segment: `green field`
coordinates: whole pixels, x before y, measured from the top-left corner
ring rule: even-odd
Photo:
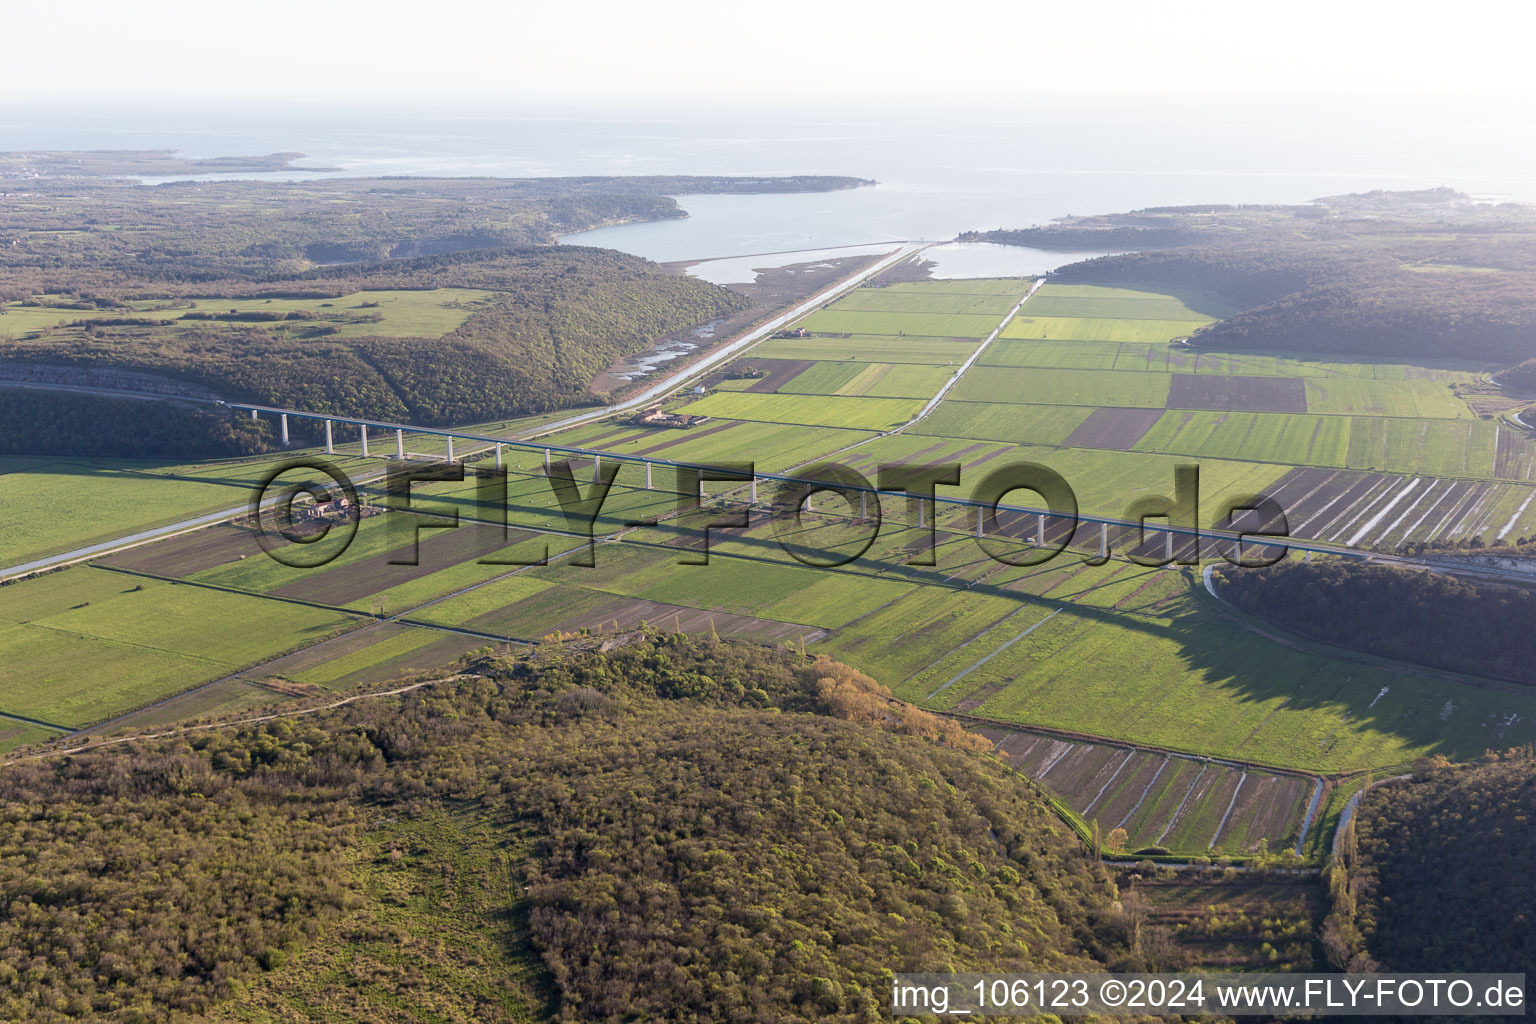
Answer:
[[[77,568],[0,589],[0,711],[74,728],[110,717],[223,676],[265,658],[331,636],[353,625],[354,618],[334,611],[146,579],[92,568]]]
[[[942,693],[939,705],[952,707],[970,694],[985,693],[975,714],[1288,767],[1321,770],[1400,763],[1432,751],[1466,758],[1515,734],[1500,731],[1500,718],[1517,711],[1523,719],[1536,709],[1536,696],[1509,687],[1491,691],[1463,686],[1449,692],[1443,680],[1293,650],[1230,625],[1171,570],[1141,570],[1170,578],[1154,584],[1174,599],[1152,610],[1103,612],[1115,591],[1085,605],[1076,603]],[[910,699],[923,700],[935,676],[917,677],[897,690]],[[985,687],[1005,679],[1003,688],[986,694]]]
[[[1181,453],[1195,456],[1305,465],[1344,467],[1347,463],[1351,424],[1349,418],[1289,414],[1170,411],[1136,444],[1136,451]]]
[[[1167,403],[1171,378],[1169,374],[1086,370],[1037,369],[997,367],[969,374],[951,391],[950,397],[960,401],[1029,404],[1162,408]]]
[[[967,293],[930,289],[926,291],[897,290],[881,287],[864,287],[855,290],[832,307],[839,311],[891,312],[913,314],[939,313],[958,314],[984,314],[992,317],[995,323],[1018,303],[1024,292],[1023,287],[1011,293]]]
[[[360,291],[329,299],[305,298],[227,298],[188,300],[184,305],[169,307],[165,301],[132,303],[130,309],[76,310],[45,306],[26,306],[16,302],[0,305],[0,336],[18,337],[41,329],[95,319],[130,317],[175,322],[190,329],[208,325],[206,320],[180,320],[187,313],[209,314],[254,313],[285,315],[298,312],[315,318],[288,322],[302,325],[321,324],[334,327],[342,336],[408,336],[439,337],[460,327],[473,311],[474,306],[494,294],[483,290],[460,288],[433,289]]]
[[[1229,304],[1217,298],[1186,293],[1170,294],[1150,291],[1087,285],[1066,285],[1049,283],[1042,286],[1030,301],[1029,308],[1034,316],[1206,321],[1236,312]]]
[[[1390,416],[1424,418],[1471,418],[1471,413],[1441,382],[1421,380],[1388,381],[1378,380],[1338,380],[1322,381],[1311,379],[1306,382],[1308,410],[1317,413],[1363,416]]]
[[[807,395],[783,395],[748,393],[718,393],[706,396],[683,407],[682,411],[689,414],[768,422],[875,430],[884,430],[907,421],[921,409],[923,402],[909,399]]]
[[[1164,371],[1167,367],[1166,347],[1126,344],[1115,342],[1053,341],[1012,339],[999,337],[983,354],[977,363],[986,366],[1106,370],[1119,369]],[[1154,363],[1146,354],[1154,351],[1163,355],[1162,362]]]
[[[1032,444],[1060,444],[1091,413],[1091,409],[1079,406],[1019,405],[947,400],[912,430],[914,434],[956,438],[970,438]]]
[[[1011,320],[1000,336],[1008,338],[1095,341],[1164,342],[1187,335],[1210,321],[1206,319],[1156,319],[1050,316],[1035,315],[1032,305],[1027,303],[1022,312]]]
[[[855,334],[952,338],[984,338],[997,326],[1002,317],[989,314],[868,312],[835,306],[812,313],[796,325],[812,332],[827,334]]]
[[[821,362],[779,388],[779,394],[822,394],[855,397],[890,397],[928,399],[954,374],[948,367],[898,363]]]
[[[17,564],[245,503],[264,469],[287,456],[271,456],[258,459],[189,464],[174,464],[116,460],[37,458],[0,459],[0,486],[3,490],[6,510],[5,530],[0,531],[0,567]],[[347,459],[337,459],[337,464],[348,470],[355,468]]]
[[[1496,422],[1477,420],[1429,420],[1236,412],[1168,411],[1135,447],[1137,451],[1181,453],[1194,456],[1455,477],[1492,478],[1499,427]]]
[[[767,358],[859,361],[895,363],[917,363],[935,365],[958,365],[971,355],[977,344],[975,340],[956,340],[945,338],[888,337],[873,335],[856,335],[849,337],[812,338],[807,339],[789,338],[768,340],[753,349],[754,354]]]

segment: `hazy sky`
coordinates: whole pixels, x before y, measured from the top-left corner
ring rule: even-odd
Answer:
[[[775,98],[820,93],[1042,95],[1068,93],[1185,92],[1232,94],[1475,94],[1511,100],[1536,96],[1527,50],[1533,18],[1516,3],[1214,2],[984,3],[949,0],[898,2],[675,0],[659,3],[564,0],[558,3],[280,0],[248,5],[179,0],[65,0],[60,4],[8,4],[0,93],[12,102],[51,95],[210,97],[221,94],[438,94],[533,98],[569,95]]]

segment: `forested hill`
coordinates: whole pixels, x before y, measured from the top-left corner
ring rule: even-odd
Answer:
[[[438,1021],[872,1021],[887,1015],[886,970],[1136,969],[1109,880],[1023,778],[973,748],[990,746],[952,724],[895,703],[879,685],[844,665],[681,636],[649,636],[613,651],[547,655],[536,663],[487,658],[453,681],[306,716],[177,736],[0,769],[0,880],[8,899],[0,920],[0,1016],[11,1021],[313,1020]]]
[[[109,316],[60,311],[61,325],[0,340],[0,375],[8,362],[99,369],[108,367],[161,374],[233,400],[426,425],[487,421],[592,403],[591,380],[618,358],[647,346],[653,339],[747,307],[747,299],[716,285],[664,272],[646,260],[611,251],[576,246],[463,253],[367,265],[321,268],[282,282],[230,289],[250,312],[224,313],[225,300],[199,302],[195,311],[167,301]],[[369,307],[370,290],[397,290],[394,295],[376,295]],[[33,434],[16,442],[37,444],[47,440]],[[404,310],[397,322],[389,311]]]
[[[1528,750],[1515,750],[1468,768],[1433,767],[1417,772],[1411,781],[1394,781],[1374,788],[1361,802],[1353,835],[1344,837],[1344,875],[1334,880],[1336,909],[1330,941],[1336,945],[1352,940],[1386,971],[1445,971],[1536,972],[1536,847],[1530,824],[1536,817],[1536,766]]]
[[[589,387],[600,372],[658,339],[750,307],[738,293],[618,252],[553,245],[560,234],[609,223],[684,216],[673,194],[820,191],[868,185],[860,179],[825,176],[763,177],[662,177],[522,179],[343,179],[295,183],[232,181],[136,186],[126,182],[42,177],[0,180],[0,378],[34,379],[40,368],[70,384],[68,370],[145,372],[227,399],[436,426],[505,419],[602,401]],[[32,418],[29,430],[0,439],[0,453],[95,455],[154,432],[155,410],[126,405],[112,412],[112,430],[71,419],[75,405],[0,394],[0,419]],[[269,443],[258,431],[212,425],[181,435],[183,458],[235,454]],[[122,428],[137,417],[143,429]]]
[[[1536,356],[1536,207],[1518,204],[1482,204],[1447,188],[1414,192],[1377,192],[1322,198],[1304,205],[1171,207],[1092,217],[1072,217],[1038,228],[971,233],[973,239],[1065,249],[1134,249],[1139,251],[1087,260],[1061,269],[1053,278],[1064,282],[1137,284],[1212,292],[1246,309],[1195,334],[1190,343],[1204,347],[1414,358],[1458,358],[1507,366]]]
[[[21,299],[43,292],[83,292],[110,296],[142,289],[147,282],[214,282],[229,278],[259,280],[289,277],[312,266],[554,242],[558,235],[616,222],[686,217],[672,196],[705,193],[829,192],[873,183],[857,178],[805,175],[787,177],[715,177],[659,176],[503,179],[481,178],[354,178],[302,182],[191,181],[141,187],[128,183],[45,179],[0,180],[0,299]]]
[[[1536,594],[1520,588],[1483,583],[1433,572],[1408,570],[1350,560],[1327,560],[1309,563],[1286,560],[1269,567],[1225,572],[1218,592],[1242,610],[1307,637],[1343,647],[1438,668],[1536,685]],[[1459,751],[1463,757],[1478,751]]]

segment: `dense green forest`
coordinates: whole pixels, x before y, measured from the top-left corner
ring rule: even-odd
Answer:
[[[703,639],[649,634],[613,651],[544,651],[536,662],[483,655],[457,677],[407,693],[302,716],[200,731],[10,765],[0,771],[0,951],[0,1016],[12,1021],[245,1019],[522,1020],[871,1021],[885,1019],[887,969],[1133,969],[1142,964],[1110,879],[1027,781],[979,751],[989,745],[949,722],[894,702],[876,682],[840,664]]]
[[[109,458],[206,458],[248,455],[265,451],[271,441],[270,424],[179,403],[20,390],[0,389],[0,455],[85,455]]]
[[[1196,333],[1190,343],[1205,347],[1412,358],[1459,358],[1508,365],[1536,357],[1536,207],[1513,204],[1483,205],[1446,188],[1417,192],[1378,192],[1324,198],[1298,206],[1227,206],[1159,208],[1112,215],[1067,218],[1040,228],[971,233],[972,239],[1079,250],[1128,248],[1141,251],[1096,258],[1064,267],[1052,277],[1063,282],[1131,284],[1212,292],[1245,309]]]
[[[1325,940],[1336,963],[1357,956],[1356,967],[1378,966],[1387,971],[1449,971],[1530,972],[1536,968],[1536,844],[1531,841],[1531,821],[1536,815],[1536,765],[1529,750],[1513,750],[1502,756],[1490,753],[1476,766],[1454,768],[1436,761],[1405,780],[1395,780],[1372,789],[1361,802],[1357,818],[1341,840],[1340,860],[1329,870],[1334,909],[1325,927]]]
[[[1240,609],[1314,639],[1394,659],[1536,685],[1536,594],[1521,588],[1489,584],[1432,572],[1401,569],[1349,560],[1326,560],[1308,564],[1285,560],[1270,567],[1225,573],[1219,592]]]

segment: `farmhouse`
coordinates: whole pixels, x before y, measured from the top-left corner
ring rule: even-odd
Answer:
[[[678,414],[665,412],[658,406],[646,410],[633,420],[636,425],[652,427],[687,429],[708,421],[709,417],[703,416]]]

